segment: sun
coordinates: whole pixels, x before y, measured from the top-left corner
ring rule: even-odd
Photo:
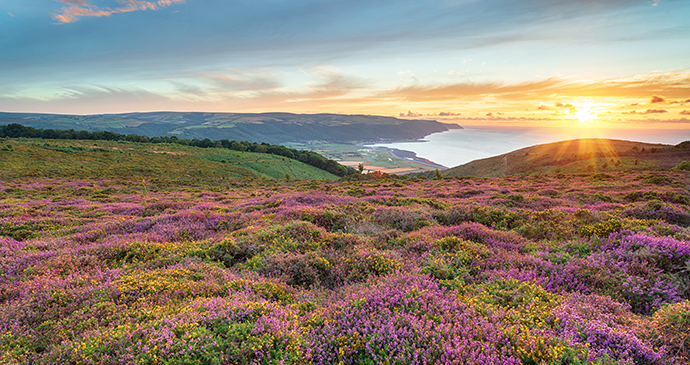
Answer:
[[[575,118],[577,118],[580,122],[581,123],[586,124],[594,122],[595,119],[597,115],[597,113],[591,110],[591,107],[587,106],[583,107],[581,107],[575,114]]]
[[[610,107],[609,103],[597,102],[586,100],[587,101],[573,102],[568,113],[568,119],[577,120],[582,124],[591,124],[601,122],[600,118],[605,111]]]

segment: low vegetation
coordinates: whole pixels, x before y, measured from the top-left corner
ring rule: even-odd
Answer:
[[[5,140],[0,146],[3,165],[0,194],[0,362],[8,364],[393,364],[688,364],[690,355],[690,178],[685,171],[639,171],[490,178],[410,178],[373,174],[341,181],[246,178],[235,157],[233,152],[168,145],[147,152],[147,160],[127,162],[126,148],[144,148],[132,142],[54,142]],[[38,166],[34,177],[4,167],[19,164],[16,154],[35,163],[52,154],[64,171],[43,172],[51,165]],[[80,170],[73,164],[94,154],[106,156],[107,165]],[[133,169],[139,163],[161,164],[155,174]],[[118,170],[118,163],[132,168]]]
[[[476,176],[491,177],[543,173],[573,173],[586,172],[590,173],[638,170],[647,170],[659,168],[672,168],[685,161],[690,160],[690,143],[684,142],[675,146],[606,139],[578,139],[529,147],[501,155],[475,161],[443,171],[443,176]],[[432,177],[431,173],[426,173],[427,177]]]
[[[122,141],[155,144],[190,146],[201,148],[226,149],[241,152],[250,152],[274,155],[273,157],[263,157],[264,160],[275,160],[275,156],[280,156],[299,161],[338,176],[345,176],[356,172],[353,168],[340,165],[336,161],[328,159],[312,151],[291,149],[281,145],[273,145],[266,143],[252,143],[245,141],[238,142],[225,139],[218,140],[202,139],[180,139],[175,136],[169,137],[149,137],[144,135],[128,134],[120,134],[108,131],[101,131],[91,132],[83,130],[79,131],[72,129],[67,130],[51,129],[38,129],[14,123],[7,125],[0,125],[0,138],[58,139],[63,140],[96,141]],[[225,151],[215,151],[216,154],[229,154]],[[274,169],[261,169],[268,172]],[[69,150],[70,144],[65,148]],[[275,173],[280,173],[279,168]]]
[[[102,178],[123,180],[134,179],[143,179],[172,184],[194,184],[201,179],[210,182],[239,177],[284,179],[287,174],[296,179],[319,179],[334,180],[338,177],[326,171],[286,157],[264,153],[234,151],[222,148],[203,148],[164,143],[145,143],[121,141],[21,139],[0,139],[0,179],[7,181],[30,178]]]

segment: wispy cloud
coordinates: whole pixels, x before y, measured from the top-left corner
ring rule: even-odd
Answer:
[[[101,86],[64,86],[61,92],[45,97],[14,96],[10,95],[0,95],[0,110],[25,111],[37,110],[46,112],[71,113],[75,107],[86,105],[89,107],[83,109],[85,113],[110,113],[128,111],[148,111],[169,109],[169,104],[179,102],[163,95],[140,88],[129,86],[125,88],[117,88]]]
[[[238,70],[226,70],[222,72],[209,72],[200,74],[199,79],[212,85],[210,89],[216,92],[247,92],[270,90],[280,88],[281,82],[274,78],[265,75],[264,72],[250,72]]]
[[[379,93],[377,96],[381,98],[397,99],[409,102],[434,101],[465,100],[475,100],[482,99],[488,96],[501,96],[509,98],[519,98],[532,99],[535,94],[542,94],[559,86],[565,84],[565,80],[550,78],[546,80],[507,85],[498,82],[476,83],[463,83],[439,85],[425,85],[419,84],[405,87],[401,87]]]
[[[676,98],[683,98],[690,94],[690,73],[665,73],[657,74],[639,75],[631,78],[617,79],[587,80],[572,80],[565,78],[552,77],[544,80],[512,84],[506,84],[497,82],[444,84],[426,85],[419,83],[411,86],[401,87],[378,93],[376,97],[388,99],[395,99],[407,102],[440,101],[473,101],[490,99],[508,101],[519,101],[550,98],[555,97],[607,97],[647,99],[656,103],[668,102],[666,98],[659,95]],[[555,107],[569,107],[569,105],[556,102]],[[655,95],[650,100],[649,95]]]
[[[366,82],[356,76],[344,74],[338,70],[327,67],[316,67],[305,73],[313,79],[306,84],[307,90],[303,92],[293,92],[287,101],[294,102],[298,102],[310,100],[327,99],[340,98],[348,95],[355,90],[365,88]]]
[[[644,115],[653,114],[657,114],[668,113],[668,111],[663,109],[647,109],[646,111],[640,112],[635,111],[625,112],[621,113],[624,114],[639,114]]]
[[[157,10],[161,8],[169,6],[175,3],[181,3],[186,0],[161,0],[155,1],[133,0],[116,0],[121,6],[113,7],[100,7],[92,4],[90,0],[58,0],[71,6],[61,8],[60,13],[52,15],[52,18],[61,23],[72,23],[77,21],[83,17],[98,17],[109,16],[113,14],[147,10]]]

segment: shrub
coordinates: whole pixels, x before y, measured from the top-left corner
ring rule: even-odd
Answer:
[[[690,161],[683,161],[673,168],[673,170],[682,171],[690,171]]]
[[[651,331],[650,336],[654,344],[659,347],[667,347],[669,353],[680,358],[682,362],[690,359],[690,301],[687,300],[679,303],[666,305],[654,313],[651,325]]]
[[[581,234],[586,237],[594,237],[592,236],[601,237],[606,237],[610,234],[621,230],[623,225],[621,221],[617,219],[612,219],[602,223],[598,223],[591,225],[586,225],[581,228]]]

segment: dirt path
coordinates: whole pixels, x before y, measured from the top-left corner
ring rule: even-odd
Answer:
[[[508,167],[507,158],[507,154],[506,157],[505,155],[503,159],[504,161],[504,170],[502,174],[503,177],[507,176],[506,175],[506,174]]]

